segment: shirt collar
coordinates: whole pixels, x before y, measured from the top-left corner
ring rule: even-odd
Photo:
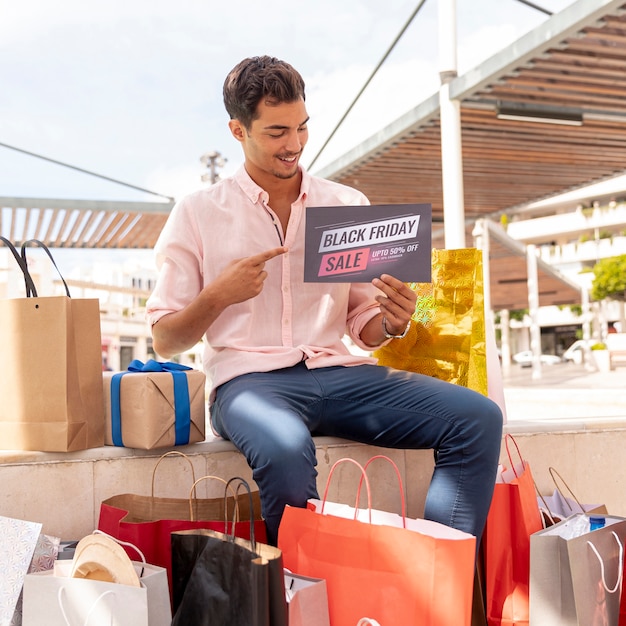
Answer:
[[[233,176],[242,190],[249,198],[253,203],[262,202],[268,203],[269,198],[268,193],[261,187],[254,182],[247,172],[243,164]],[[299,166],[302,176],[301,186],[298,201],[304,201],[308,195],[311,182],[311,177],[302,165]]]

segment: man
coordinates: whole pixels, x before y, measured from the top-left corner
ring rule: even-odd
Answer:
[[[404,283],[386,274],[368,284],[303,283],[305,206],[367,205],[366,196],[346,186],[311,176],[298,164],[308,137],[304,82],[296,70],[284,62],[267,56],[245,59],[231,71],[224,82],[224,100],[232,135],[241,144],[246,162],[235,175],[181,200],[174,208],[156,246],[159,279],[147,306],[156,353],[168,359],[205,339],[204,367],[212,386],[210,409],[212,427],[219,435],[232,441],[247,459],[259,489],[270,542],[275,544],[284,505],[305,506],[307,499],[316,497],[316,451],[311,435],[335,436],[386,447],[436,450],[437,461],[425,506],[425,517],[480,536],[490,504],[500,450],[502,417],[499,407],[480,394],[429,377],[377,366],[371,357],[352,355],[341,340],[346,330],[356,345],[368,352],[406,333],[417,297]]]

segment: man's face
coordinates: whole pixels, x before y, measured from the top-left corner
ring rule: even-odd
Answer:
[[[248,172],[253,179],[262,179],[268,176],[280,179],[290,179],[298,173],[298,162],[308,139],[308,131],[307,127],[308,117],[304,101],[300,100],[294,102],[269,105],[262,100],[257,107],[258,116],[252,123],[247,130],[236,120],[231,120],[230,126],[234,136],[242,143]]]

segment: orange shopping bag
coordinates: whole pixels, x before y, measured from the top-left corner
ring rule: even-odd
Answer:
[[[355,626],[364,615],[384,625],[417,624],[424,626],[469,626],[471,618],[475,552],[475,536],[432,521],[406,518],[403,498],[401,515],[371,509],[371,488],[365,471],[372,460],[382,458],[392,463],[400,482],[400,493],[404,494],[399,470],[388,457],[374,456],[364,467],[351,459],[340,459],[331,468],[323,500],[310,500],[307,508],[287,507],[279,527],[278,546],[282,550],[285,567],[302,575],[326,579],[330,619],[332,626]],[[328,486],[337,465],[349,462],[359,467],[368,495],[368,508],[360,509],[327,501]]]
[[[482,540],[482,549],[484,561],[485,586],[488,626],[529,626],[530,536],[543,528],[533,477],[528,462],[523,460],[515,439],[507,433],[505,443],[510,467],[501,473],[497,481]],[[514,444],[520,459],[516,465],[511,458],[510,443]]]

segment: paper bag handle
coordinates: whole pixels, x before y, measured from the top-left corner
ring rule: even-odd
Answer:
[[[557,490],[563,495],[563,493],[557,482],[556,477],[558,477],[565,487],[576,503],[580,508],[580,512],[585,513],[585,510],[581,504],[576,496],[568,485],[563,478],[555,468],[551,466],[548,470],[552,478],[554,484]],[[569,503],[565,497],[563,497],[565,503],[570,509],[574,514],[574,511]]]
[[[511,434],[507,433],[505,436],[505,445],[507,453],[508,458],[511,466],[511,469],[517,478],[520,478],[515,468],[515,464],[512,459],[511,452],[509,446],[509,442],[512,441],[514,445],[518,455],[519,459],[524,467],[526,462],[525,462],[522,456],[517,442],[515,438]]]
[[[175,450],[164,453],[161,457],[160,457],[155,466],[153,470],[152,479],[151,496],[154,500],[154,495],[155,481],[156,471],[159,465],[164,458],[171,456],[179,456],[185,459],[189,464],[191,469],[192,477],[192,482],[194,485],[196,481],[194,468],[190,458],[183,453]]]
[[[351,463],[357,466],[361,471],[361,479],[357,490],[356,499],[354,506],[354,519],[356,519],[358,514],[359,502],[361,498],[361,490],[364,482],[367,495],[367,509],[369,513],[369,523],[372,524],[372,493],[369,480],[367,476],[367,469],[372,461],[378,459],[382,459],[390,463],[393,467],[398,478],[398,483],[400,487],[400,496],[402,512],[402,527],[406,529],[406,504],[404,494],[404,486],[402,482],[402,477],[397,465],[387,456],[381,454],[377,454],[368,460],[363,467],[358,461],[346,457],[335,462],[328,473],[328,478],[326,481],[326,487],[322,501],[322,507],[321,512],[323,515],[328,495],[328,489],[330,485],[330,481],[335,470],[340,463]]]
[[[92,604],[86,616],[83,626],[87,626],[92,615],[102,599],[112,595],[115,599],[115,592],[112,590],[106,590],[97,597]],[[65,586],[61,586],[57,593],[58,604],[63,618],[67,626],[73,626],[69,620],[65,608],[63,598],[63,594],[65,591]],[[112,609],[109,606],[110,610],[111,623],[113,623]]]
[[[226,480],[218,476],[212,475],[206,475],[195,480],[189,492],[189,507],[190,521],[195,521],[194,517],[193,504],[197,499],[196,494],[196,487],[198,483],[208,479],[213,479],[222,482],[225,486],[225,492],[229,489],[234,499],[234,505],[235,509],[233,513],[234,522],[239,522],[239,511],[237,495],[232,486],[230,486]],[[225,508],[224,517],[225,527],[224,534],[227,534],[228,520],[227,499],[225,494]]]
[[[97,529],[92,532],[92,534],[99,534],[105,536],[115,542],[122,546],[130,547],[137,553],[140,558],[143,565],[145,566],[147,563],[144,553],[133,543],[124,541],[105,532],[99,529]],[[143,570],[141,574],[143,576]]]
[[[21,255],[26,267],[28,267],[28,262],[26,253],[26,249],[29,244],[33,244],[43,249],[51,261],[57,272],[65,288],[66,296],[71,297],[68,286],[55,261],[47,246],[39,240],[35,239],[31,239],[24,242],[21,247]],[[32,289],[32,293],[29,293],[29,289],[27,284],[27,297],[37,297],[37,293],[33,284]]]
[[[338,460],[334,463],[329,472],[322,501],[321,512],[323,515],[331,479],[335,470],[340,464],[349,462],[357,466],[361,472],[361,479],[365,484],[366,488],[369,517],[370,525],[372,521],[371,492],[369,480],[363,466],[355,460],[351,458],[346,457]],[[358,512],[358,495],[357,497],[357,501],[355,505],[355,520]]]
[[[15,247],[7,238],[0,236],[0,240],[9,248],[22,272],[24,277],[27,298],[33,293],[35,297],[37,295],[34,283],[31,276],[26,263],[20,255]]]
[[[624,553],[624,548],[617,534],[613,531],[610,532],[614,537],[619,547],[619,551],[618,576],[615,585],[611,590],[606,583],[604,562],[596,547],[592,542],[588,540],[587,543],[594,553],[600,562],[602,583],[605,590],[609,593],[614,594],[618,589],[621,589],[623,575]]]
[[[406,509],[404,489],[402,478],[398,467],[392,459],[384,455],[375,455],[368,460],[363,467],[364,471],[367,471],[368,466],[376,459],[380,459],[385,460],[392,465],[398,479],[401,502],[401,513],[403,521],[403,527],[406,528]],[[361,488],[363,481],[363,475],[362,475],[357,492],[357,507],[360,497]]]
[[[383,459],[389,462],[394,468],[399,481],[401,500],[403,527],[406,528],[406,523],[405,500],[402,480],[401,475],[397,466],[392,459],[383,455],[376,455],[369,459],[364,467],[355,460],[347,457],[340,459],[334,463],[329,472],[322,502],[321,513],[323,514],[331,479],[336,467],[342,463],[349,462],[357,466],[361,471],[361,477],[357,491],[355,506],[355,520],[357,517],[360,494],[363,483],[365,484],[367,495],[367,507],[369,515],[369,523],[372,523],[371,489],[366,470],[370,463],[376,459]]]
[[[240,477],[234,477],[229,479],[226,484],[224,496],[226,502],[227,496],[227,492],[229,488],[232,490],[231,483],[237,482],[237,487],[235,493],[235,501],[238,501],[239,489],[243,486],[248,493],[250,517],[250,544],[252,552],[256,553],[256,542],[254,526],[254,521],[255,517],[254,510],[254,504],[251,489],[247,481]],[[228,535],[230,541],[235,542],[235,520],[233,516],[232,533]],[[238,507],[235,508],[238,514]],[[227,508],[225,501],[225,509]]]

